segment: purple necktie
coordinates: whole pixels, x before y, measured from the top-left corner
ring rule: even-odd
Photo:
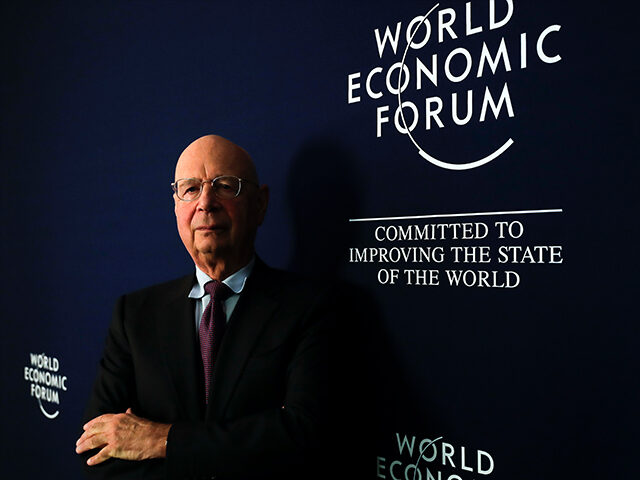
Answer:
[[[199,334],[200,346],[204,369],[205,389],[205,403],[208,403],[211,379],[215,357],[220,345],[226,324],[226,320],[223,305],[224,301],[233,294],[230,288],[222,282],[213,280],[206,283],[204,287],[205,291],[211,296],[211,300],[205,309],[199,327]]]

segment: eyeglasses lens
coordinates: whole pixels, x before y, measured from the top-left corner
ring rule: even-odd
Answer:
[[[194,200],[198,198],[201,192],[202,185],[202,181],[198,179],[184,179],[177,182],[176,191],[178,197],[184,200],[189,201]]]
[[[240,186],[240,180],[233,176],[223,176],[215,179],[213,183],[214,192],[216,196],[222,199],[230,199],[235,197],[239,194]]]

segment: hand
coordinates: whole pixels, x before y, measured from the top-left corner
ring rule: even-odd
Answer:
[[[103,462],[109,458],[118,458],[128,460],[142,460],[152,458],[162,458],[166,456],[166,441],[171,425],[158,423],[136,416],[130,408],[123,414],[106,414],[96,417],[83,426],[84,432],[76,443],[76,452],[80,453],[97,448],[102,448],[97,454],[87,460],[87,465],[95,465]]]

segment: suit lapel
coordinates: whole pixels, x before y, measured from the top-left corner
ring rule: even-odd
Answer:
[[[187,297],[195,278],[190,275],[175,289],[175,295],[170,295],[158,313],[158,326],[156,330],[166,366],[169,371],[171,380],[175,391],[175,404],[180,406],[182,410],[181,418],[193,420],[198,420],[202,418],[204,393],[201,387],[201,367],[194,322],[195,308],[194,300]]]
[[[267,293],[266,289],[269,285],[268,274],[269,268],[258,259],[229,321],[226,332],[215,363],[212,388],[213,396],[210,401],[206,416],[208,420],[212,414],[217,418],[223,416],[225,410],[252,351],[266,324],[278,308],[278,302]]]

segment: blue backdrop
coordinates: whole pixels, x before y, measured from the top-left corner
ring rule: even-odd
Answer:
[[[190,141],[211,131],[227,137],[251,152],[272,195],[267,221],[259,233],[257,251],[271,265],[343,279],[370,298],[371,328],[382,332],[385,356],[370,422],[381,437],[360,469],[372,478],[410,478],[442,472],[442,478],[610,478],[632,476],[638,403],[637,305],[638,64],[631,1],[612,6],[593,1],[442,1],[429,18],[418,30],[405,62],[410,80],[401,100],[413,103],[418,120],[411,134],[424,152],[457,166],[486,157],[511,137],[514,143],[487,165],[465,170],[444,169],[426,160],[395,122],[399,65],[407,43],[407,25],[436,4],[403,0],[392,2],[224,2],[17,2],[2,7],[2,189],[2,349],[3,461],[11,478],[79,478],[74,444],[115,299],[122,293],[186,273],[193,267],[176,234],[170,185],[177,156]],[[393,235],[400,227],[480,222],[488,227],[487,237],[453,238],[452,229],[442,238],[396,240]],[[375,248],[442,247],[443,262],[368,259]],[[520,253],[515,262],[499,263],[500,246],[561,246],[561,263],[533,262]],[[454,262],[452,247],[487,246],[491,261]],[[504,284],[510,270],[520,282],[516,288],[477,287],[480,269]],[[407,270],[438,270],[439,284],[407,285]],[[458,126],[451,110],[455,93],[460,119],[472,108],[471,120]],[[57,377],[58,386],[34,381],[35,370]],[[500,237],[496,222],[513,222],[514,236]],[[448,274],[467,271],[468,284],[450,285]],[[437,74],[437,83],[419,70],[417,59]],[[419,443],[438,439],[420,460]],[[409,125],[415,110],[403,109]]]

